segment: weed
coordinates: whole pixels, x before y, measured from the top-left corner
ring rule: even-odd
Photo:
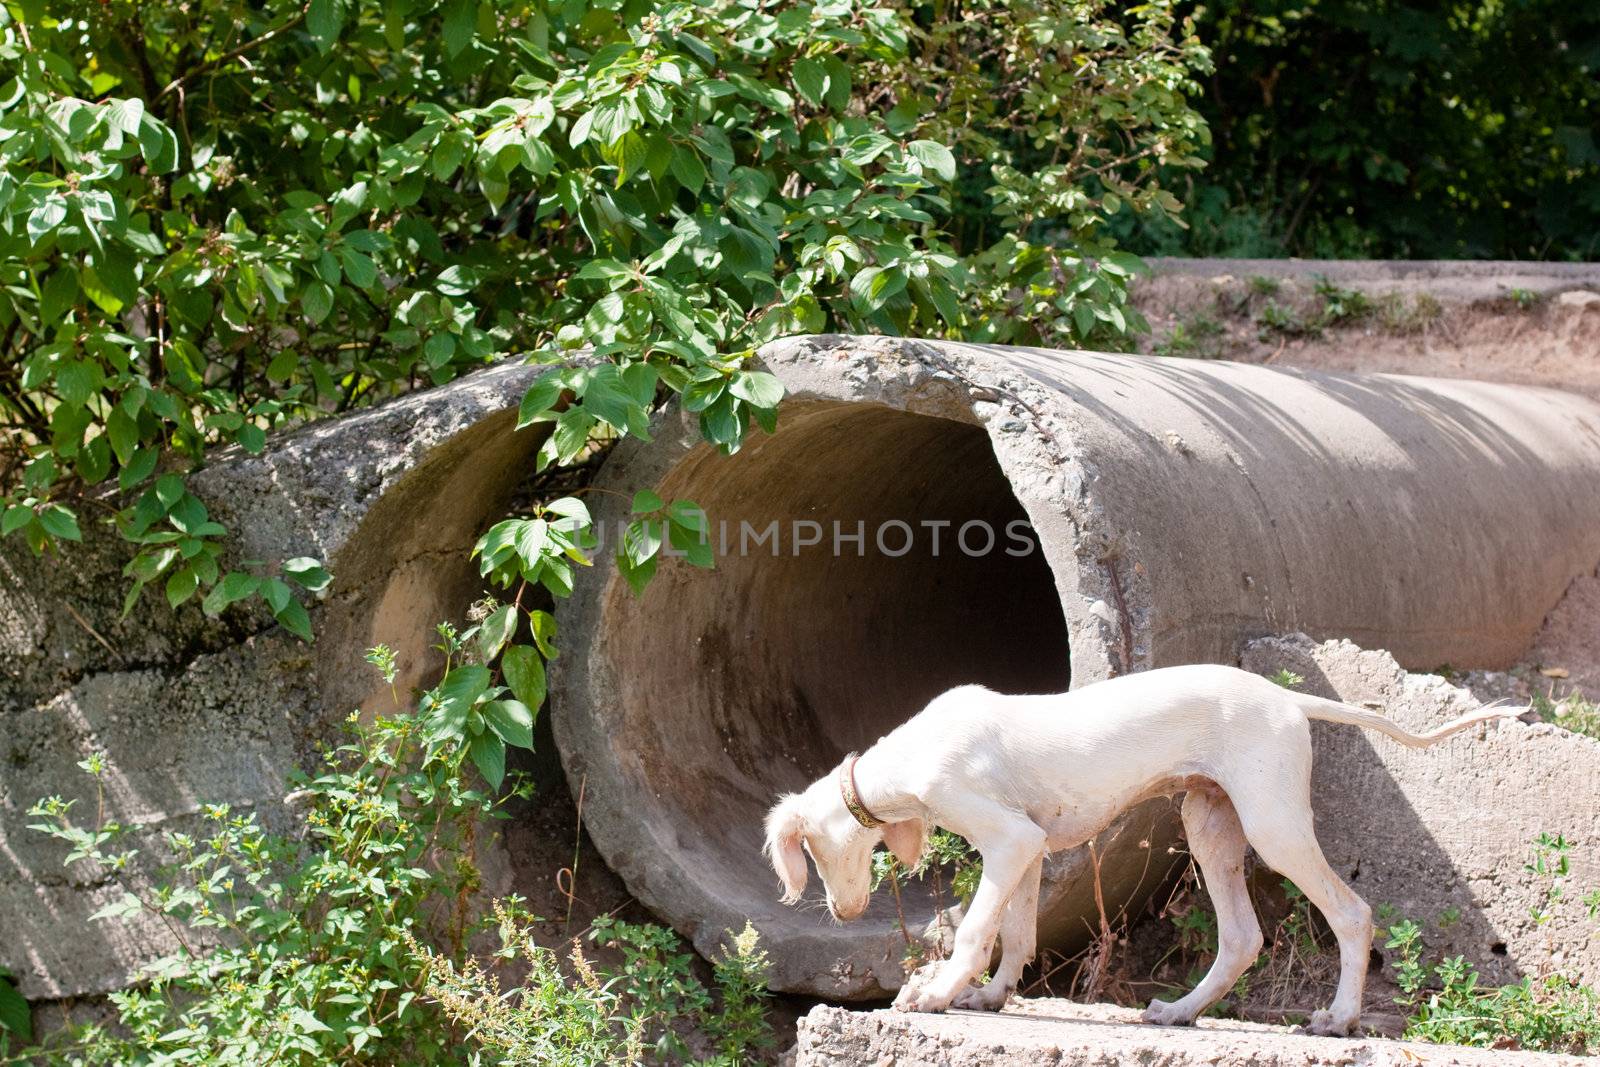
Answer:
[[[1220,323],[1207,315],[1196,315],[1187,322],[1175,325],[1169,335],[1155,346],[1154,353],[1159,356],[1216,359],[1222,355],[1222,340],[1224,332]]]
[[[1380,323],[1387,332],[1399,334],[1420,333],[1432,325],[1441,317],[1443,309],[1438,299],[1428,292],[1417,293],[1408,300],[1403,293],[1391,292],[1379,298],[1374,305]]]
[[[1372,300],[1362,291],[1340,287],[1325,277],[1319,276],[1315,281],[1314,292],[1323,303],[1315,321],[1317,329],[1363,319],[1373,311]]]
[[[1600,994],[1557,973],[1538,979],[1530,977],[1504,987],[1480,987],[1476,969],[1461,956],[1445,959],[1430,967],[1421,961],[1424,947],[1419,926],[1410,920],[1389,927],[1386,947],[1398,953],[1395,969],[1401,995],[1395,1000],[1408,1011],[1406,1038],[1438,1043],[1576,1053],[1600,1049]]]
[[[79,764],[95,787],[94,812],[79,821],[75,801],[51,796],[32,807],[33,828],[70,846],[64,863],[122,890],[95,918],[117,920],[148,913],[162,920],[182,949],[148,968],[139,986],[111,994],[117,1027],[87,1026],[52,1036],[50,1049],[22,1051],[41,1060],[96,1065],[269,1062],[363,1064],[480,1062],[485,1051],[522,1063],[561,1064],[638,1061],[648,1040],[659,1058],[684,1053],[678,1029],[697,1026],[717,1043],[729,1065],[762,1046],[765,958],[748,928],[713,966],[724,1012],[712,1018],[713,994],[696,978],[675,934],[660,927],[599,921],[593,938],[620,950],[626,963],[619,974],[599,976],[575,943],[566,963],[532,943],[520,901],[500,902],[493,911],[502,939],[501,963],[515,959],[529,972],[522,984],[502,992],[498,974],[468,955],[467,942],[490,922],[471,920],[482,879],[473,858],[481,819],[496,816],[500,802],[469,769],[476,760],[462,737],[441,737],[428,717],[409,712],[366,722],[356,713],[345,722],[348,742],[325,754],[321,774],[294,777],[305,815],[295,834],[276,834],[227,804],[201,805],[198,834],[168,833],[163,850],[173,864],[154,879],[138,870],[126,827],[105,818],[106,759],[94,754]],[[28,1037],[0,980],[0,1051]],[[438,710],[452,695],[449,666],[443,682],[419,698],[421,708]],[[446,655],[464,654],[473,633],[440,628]],[[368,658],[388,678],[394,670],[393,656],[375,649]]]
[[[1304,684],[1305,678],[1301,675],[1284,667],[1269,677],[1269,680],[1281,687],[1288,689],[1295,689]]]
[[[1536,693],[1531,697],[1531,704],[1542,720],[1559,726],[1573,732],[1600,739],[1600,703],[1584,699],[1582,693],[1574,692],[1559,700],[1552,700],[1550,696]]]
[[[1600,1051],[1600,993],[1560,973],[1524,977],[1521,981],[1499,987],[1480,987],[1477,970],[1460,955],[1429,965],[1423,959],[1425,947],[1420,926],[1408,919],[1388,925],[1386,947],[1396,952],[1395,972],[1401,995],[1395,999],[1408,1013],[1406,1037],[1431,1042],[1575,1053]],[[1533,843],[1533,857],[1524,869],[1545,882],[1542,899],[1529,910],[1536,925],[1549,924],[1563,899],[1570,870],[1570,844],[1563,835],[1544,832]],[[1600,913],[1600,890],[1581,898],[1591,919]],[[1460,920],[1460,910],[1453,907],[1440,916],[1438,925],[1442,930]]]
[[[1265,341],[1272,332],[1287,336],[1300,336],[1310,332],[1310,328],[1297,310],[1290,306],[1281,305],[1275,300],[1269,300],[1261,310],[1256,320],[1260,329],[1259,336]]]
[[[1281,280],[1266,276],[1257,275],[1249,277],[1247,284],[1249,292],[1253,295],[1268,296],[1268,297],[1277,295],[1281,288]]]
[[[1516,287],[1509,290],[1507,297],[1519,310],[1526,311],[1530,310],[1537,306],[1542,300],[1541,294],[1525,288]]]

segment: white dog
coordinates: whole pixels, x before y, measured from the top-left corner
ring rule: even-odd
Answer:
[[[938,1012],[951,1006],[998,1011],[1034,954],[1041,864],[1046,852],[1079,846],[1106,828],[1120,812],[1148,797],[1186,792],[1181,811],[1188,842],[1217,911],[1219,950],[1214,964],[1195,990],[1174,1004],[1153,1000],[1143,1019],[1165,1025],[1189,1024],[1229,989],[1259,953],[1264,941],[1246,890],[1243,865],[1247,843],[1266,864],[1291,879],[1322,912],[1339,943],[1342,976],[1330,1010],[1316,1012],[1308,1028],[1315,1034],[1348,1034],[1358,1022],[1372,936],[1371,910],[1329,867],[1314,836],[1310,791],[1312,756],[1309,719],[1374,729],[1410,747],[1424,747],[1488,719],[1519,715],[1527,709],[1485,708],[1423,735],[1410,734],[1377,714],[1290,690],[1236,668],[1198,664],[1132,674],[1061,695],[1007,696],[976,686],[957,687],[933,700],[923,711],[801,793],[785,795],[768,815],[766,850],[792,904],[807,882],[806,852],[814,860],[834,918],[852,920],[868,907],[871,853],[881,839],[907,868],[919,861],[930,825],[964,836],[983,857],[982,877],[948,959],[913,974],[894,1002],[899,1010]],[[979,988],[970,984],[990,963],[997,934],[1003,955],[990,983]]]

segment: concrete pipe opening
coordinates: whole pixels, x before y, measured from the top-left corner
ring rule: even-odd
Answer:
[[[779,436],[756,439],[734,458],[696,447],[655,485],[663,499],[692,499],[705,510],[718,559],[714,571],[669,565],[638,599],[618,580],[608,584],[593,656],[614,673],[616,701],[608,722],[609,743],[656,808],[645,814],[682,864],[670,876],[704,880],[704,889],[740,914],[792,920],[797,914],[777,907],[774,875],[760,854],[760,824],[776,790],[797,789],[836,766],[846,752],[865,748],[948,687],[976,681],[1012,692],[1062,691],[1070,685],[1069,644],[1053,577],[981,426],[870,405],[817,402],[787,407]],[[813,932],[835,952],[900,938],[895,901],[881,893],[866,916],[846,928],[820,927]],[[934,913],[930,889],[919,883],[902,902],[909,922],[926,923]]]
[[[591,510],[612,537],[637,489],[695,501],[707,511],[719,560],[711,573],[668,560],[642,598],[633,597],[604,552],[558,611],[564,649],[552,672],[550,714],[571,784],[585,791],[585,823],[599,851],[639,899],[711,955],[729,930],[754,921],[772,954],[774,988],[846,999],[875,997],[900,985],[903,941],[892,895],[880,893],[866,919],[839,927],[815,910],[784,908],[760,852],[762,816],[775,797],[829,771],[846,751],[865,747],[945,688],[974,681],[1012,692],[1061,690],[1129,671],[1189,662],[1237,662],[1242,645],[1260,635],[1298,631],[1388,649],[1409,669],[1503,667],[1516,662],[1571,582],[1600,562],[1600,405],[1567,393],[1473,382],[1308,373],[1234,364],[872,338],[820,337],[774,343],[760,357],[789,390],[775,435],[754,434],[737,456],[722,457],[701,441],[695,417],[669,408],[656,422],[653,440],[620,442],[597,476]],[[1159,799],[1113,822],[1100,837],[1098,873],[1082,848],[1047,859],[1040,905],[1041,944],[1070,942],[1097,925],[1096,882],[1111,912],[1157,891],[1179,828],[1172,804]],[[995,549],[968,555],[955,537],[969,523],[994,531]],[[1011,556],[1010,524],[1026,516],[1039,549]],[[914,933],[932,914],[922,894],[902,903]]]

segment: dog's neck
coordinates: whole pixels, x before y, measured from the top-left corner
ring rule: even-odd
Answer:
[[[859,756],[854,769],[857,797],[861,804],[877,818],[886,822],[894,822],[914,817],[921,818],[926,816],[926,807],[910,789],[905,779],[906,762],[888,749],[884,741],[879,741]]]

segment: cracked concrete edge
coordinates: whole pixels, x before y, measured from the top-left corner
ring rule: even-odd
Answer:
[[[960,1067],[1003,1063],[1011,1067],[1111,1067],[1132,1062],[1152,1067],[1215,1067],[1220,1064],[1248,1064],[1252,1067],[1395,1067],[1421,1063],[1434,1067],[1575,1067],[1593,1060],[1553,1054],[1480,1049],[1363,1037],[1345,1039],[1300,1035],[1285,1028],[1231,1020],[1202,1019],[1194,1027],[1166,1028],[1138,1023],[1138,1010],[1110,1005],[1048,1000],[1015,1000],[1000,1014],[953,1012],[938,1015],[898,1013],[891,1010],[853,1011],[824,1005],[814,1008],[800,1020],[793,1067]]]

